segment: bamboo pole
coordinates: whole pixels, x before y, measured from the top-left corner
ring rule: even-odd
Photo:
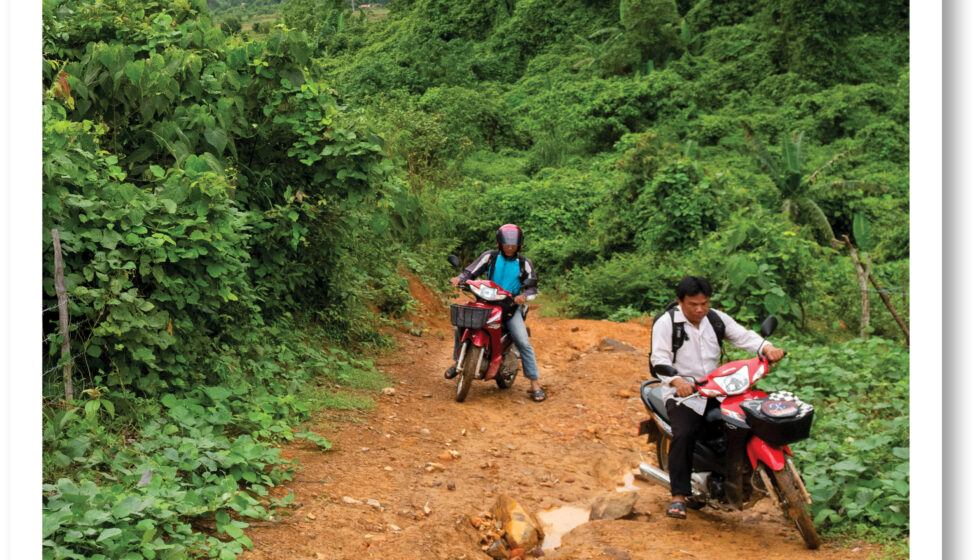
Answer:
[[[875,278],[867,270],[867,276],[881,298],[883,302],[902,330],[905,336],[908,347],[910,343],[910,334],[908,326],[905,322],[899,315],[893,306],[888,295],[883,290]],[[843,240],[850,251],[854,250],[848,236],[843,235]]]
[[[69,323],[67,304],[67,298],[59,233],[57,229],[52,229],[55,260],[55,284],[58,300],[60,327],[62,338],[61,354],[63,359],[68,356],[63,368],[63,374],[66,400],[73,401],[73,392],[71,372],[72,360],[70,356]]]

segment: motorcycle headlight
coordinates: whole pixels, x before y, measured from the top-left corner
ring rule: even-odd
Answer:
[[[733,395],[741,393],[750,387],[750,379],[747,366],[745,365],[732,374],[720,377],[714,377],[713,381],[722,388],[727,395]]]
[[[476,294],[480,298],[489,301],[497,301],[505,299],[505,296],[499,293],[497,289],[484,284],[479,286],[471,285],[470,286],[471,291]]]

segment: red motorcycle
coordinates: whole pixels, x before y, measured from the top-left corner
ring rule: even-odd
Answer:
[[[779,391],[770,395],[751,387],[771,370],[771,364],[763,355],[753,358],[723,364],[695,383],[698,394],[707,397],[725,397],[718,408],[709,409],[706,414],[706,435],[696,442],[691,480],[693,493],[687,500],[687,508],[698,509],[704,506],[741,510],[751,506],[764,496],[770,496],[779,504],[786,516],[793,520],[808,548],[817,549],[820,544],[812,518],[805,506],[811,499],[791,459],[792,452],[787,445],[808,438],[814,414],[813,406],[797,399],[792,393]],[[648,441],[656,443],[659,469],[642,462],[638,468],[647,478],[669,487],[668,456],[672,433],[662,393],[663,386],[657,378],[642,383],[640,396],[651,417],[640,424],[639,435],[648,434]],[[766,339],[776,328],[777,318],[768,316],[759,332]],[[658,364],[653,371],[669,376],[679,375],[671,365]],[[695,393],[676,402],[694,397]]]
[[[523,306],[517,307],[513,302],[513,295],[489,280],[467,280],[466,285],[470,293],[475,296],[475,300],[463,305],[451,304],[451,323],[461,331],[460,344],[456,366],[458,373],[455,399],[458,403],[465,400],[473,379],[494,380],[500,389],[508,389],[513,385],[520,366],[520,354],[505,326],[506,320],[517,312],[522,313],[525,320],[527,309]]]

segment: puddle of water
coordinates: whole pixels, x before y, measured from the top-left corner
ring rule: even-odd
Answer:
[[[572,506],[565,506],[558,508],[544,511],[537,514],[545,534],[541,549],[546,550],[552,550],[560,546],[562,536],[578,526],[589,521],[590,509]]]

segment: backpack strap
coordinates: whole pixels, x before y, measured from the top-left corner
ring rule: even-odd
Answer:
[[[497,258],[499,254],[499,250],[491,250],[488,266],[487,274],[486,278],[492,281],[493,273],[494,269]]]
[[[672,351],[673,355],[671,363],[675,363],[678,350],[688,338],[688,336],[684,329],[684,323],[678,323],[674,321],[675,310],[678,302],[672,301],[666,306],[665,311],[656,315],[653,320],[653,327],[663,314],[668,313],[672,322]],[[711,309],[707,312],[707,318],[715,334],[721,350],[720,364],[725,363],[727,359],[724,343],[725,333],[725,325],[718,313]],[[650,373],[652,373],[651,357],[652,355],[650,347],[649,359]]]
[[[685,331],[683,323],[679,323],[674,320],[675,311],[675,307],[671,307],[668,311],[673,328],[672,333],[672,351],[673,355],[672,359],[672,363],[675,363],[678,349],[680,348],[688,337],[687,333]]]
[[[708,309],[707,318],[714,331],[721,350],[720,364],[725,363],[727,360],[724,343],[725,333],[725,325],[718,313],[717,313],[712,309]]]

